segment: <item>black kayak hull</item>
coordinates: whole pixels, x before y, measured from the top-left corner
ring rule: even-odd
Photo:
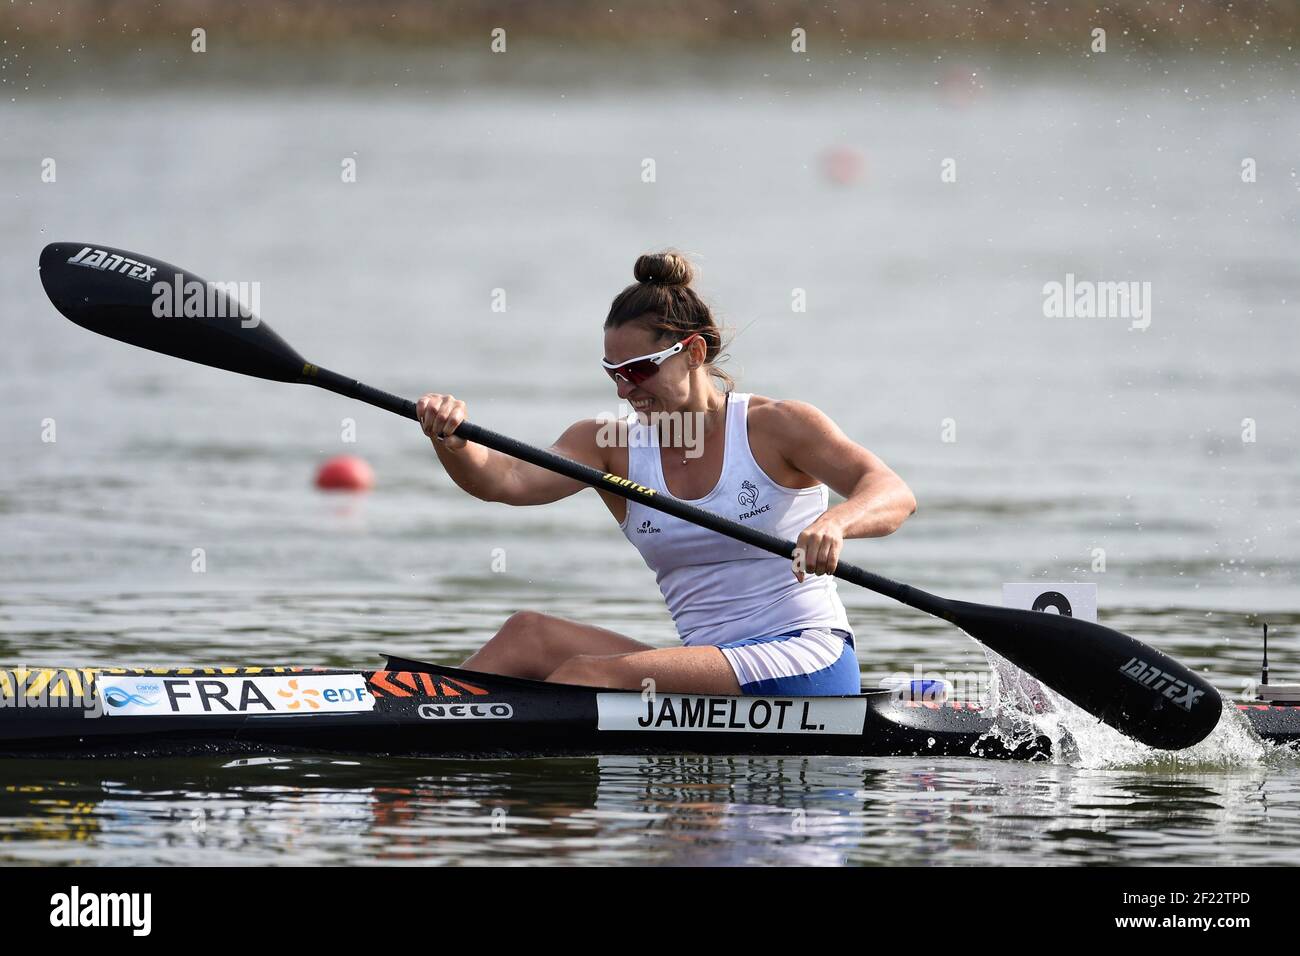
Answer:
[[[0,755],[11,757],[116,757],[320,753],[467,758],[655,754],[946,757],[1043,760],[1051,756],[1051,741],[1041,736],[1009,743],[975,704],[902,701],[886,690],[833,698],[720,697],[611,691],[502,677],[391,657],[385,669],[374,671],[298,668],[50,669],[0,671]],[[1300,742],[1300,706],[1238,704],[1260,736],[1279,743]]]

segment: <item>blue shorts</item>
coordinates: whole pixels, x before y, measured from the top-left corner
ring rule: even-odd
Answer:
[[[861,679],[852,633],[824,628],[807,628],[776,636],[745,639],[718,646],[731,665],[743,693],[747,695],[780,696],[824,696],[855,695],[861,692]]]

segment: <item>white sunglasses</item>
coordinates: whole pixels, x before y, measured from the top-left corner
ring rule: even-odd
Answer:
[[[611,378],[616,381],[620,378],[636,387],[655,375],[664,361],[683,350],[700,333],[694,333],[681,341],[663,350],[615,364],[602,359],[602,365]]]

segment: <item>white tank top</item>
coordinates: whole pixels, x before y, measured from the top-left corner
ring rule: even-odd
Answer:
[[[792,574],[791,561],[629,500],[621,529],[653,571],[681,638],[686,645],[713,645],[819,627],[851,631],[832,576],[808,575],[801,585]],[[798,490],[776,484],[753,459],[747,435],[748,394],[728,394],[723,465],[716,487],[702,499],[685,499],[693,505],[791,541],[828,508],[828,490],[824,484]],[[640,424],[633,415],[628,428],[629,479],[666,492],[656,428]]]

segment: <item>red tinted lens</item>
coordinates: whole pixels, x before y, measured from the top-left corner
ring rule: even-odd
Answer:
[[[620,376],[635,386],[640,384],[652,377],[658,372],[659,366],[651,360],[646,359],[633,362],[615,369],[605,369],[613,380]]]

